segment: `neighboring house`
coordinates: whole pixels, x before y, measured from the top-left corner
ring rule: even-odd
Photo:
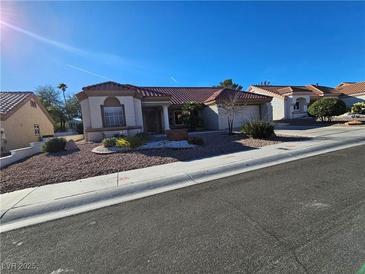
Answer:
[[[50,136],[54,134],[54,130],[53,121],[47,111],[35,95],[31,92],[0,92],[0,113],[2,137],[6,139],[1,143],[2,154],[16,148],[28,147],[30,142],[38,141],[43,136]]]
[[[341,94],[339,98],[345,102],[347,107],[351,107],[354,103],[359,102],[365,102],[365,81],[361,82],[344,82],[338,85],[336,88]]]
[[[203,119],[205,128],[212,130],[224,129],[228,127],[226,114],[221,105],[227,96],[237,93],[237,103],[241,106],[235,116],[234,127],[239,127],[243,122],[253,119],[272,119],[270,102],[272,98],[268,96],[226,89],[209,87],[140,87],[112,82],[106,82],[82,88],[84,89],[76,95],[81,104],[85,138],[90,141],[99,141],[105,136],[111,136],[117,134],[133,135],[139,132],[160,133],[171,128],[178,128],[183,126],[181,108],[184,103],[194,101],[202,104],[203,108],[199,115]]]
[[[257,85],[253,85],[249,87],[248,91],[253,93],[265,95],[273,97],[272,103],[273,119],[275,120],[288,119],[303,118],[308,116],[307,111],[308,106],[310,102],[318,99],[321,97],[338,97],[339,93],[332,88],[318,85],[295,86]]]
[[[365,82],[360,82],[356,83],[352,82],[345,82],[335,88],[317,85],[295,86],[253,85],[249,87],[248,91],[253,93],[271,96],[273,96],[272,104],[273,114],[273,120],[303,118],[308,117],[307,110],[308,106],[310,103],[323,97],[332,97],[340,99],[344,101],[348,107],[351,107],[354,102],[365,101]]]

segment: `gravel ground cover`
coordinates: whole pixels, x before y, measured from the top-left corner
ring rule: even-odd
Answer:
[[[264,140],[245,138],[241,135],[230,136],[222,133],[211,133],[199,135],[205,140],[205,145],[187,149],[158,149],[142,150],[102,155],[95,154],[91,150],[101,144],[89,143],[78,143],[80,151],[70,152],[61,152],[52,154],[44,153],[33,156],[23,161],[11,165],[5,168],[0,171],[0,192],[3,193],[31,187],[68,181],[72,181],[88,177],[141,168],[169,163],[177,161],[185,161],[207,157],[248,150],[285,141],[297,141],[299,138],[291,137],[276,137],[270,140]]]

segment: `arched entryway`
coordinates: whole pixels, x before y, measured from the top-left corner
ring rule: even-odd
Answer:
[[[301,97],[299,98],[297,98],[294,104],[294,111],[297,112],[306,112],[305,107],[307,103],[305,98]]]

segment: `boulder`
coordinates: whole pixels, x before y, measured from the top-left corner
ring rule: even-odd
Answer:
[[[79,151],[79,149],[76,144],[73,140],[71,140],[67,142],[65,146],[65,150],[68,151]]]

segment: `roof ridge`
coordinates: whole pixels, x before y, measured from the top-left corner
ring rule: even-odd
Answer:
[[[27,93],[31,93],[34,94],[34,92],[32,91],[0,91],[0,93],[25,93],[23,94]]]
[[[183,89],[181,88],[190,89],[220,89],[220,87],[201,86],[140,86],[138,87],[145,88],[179,88]]]

